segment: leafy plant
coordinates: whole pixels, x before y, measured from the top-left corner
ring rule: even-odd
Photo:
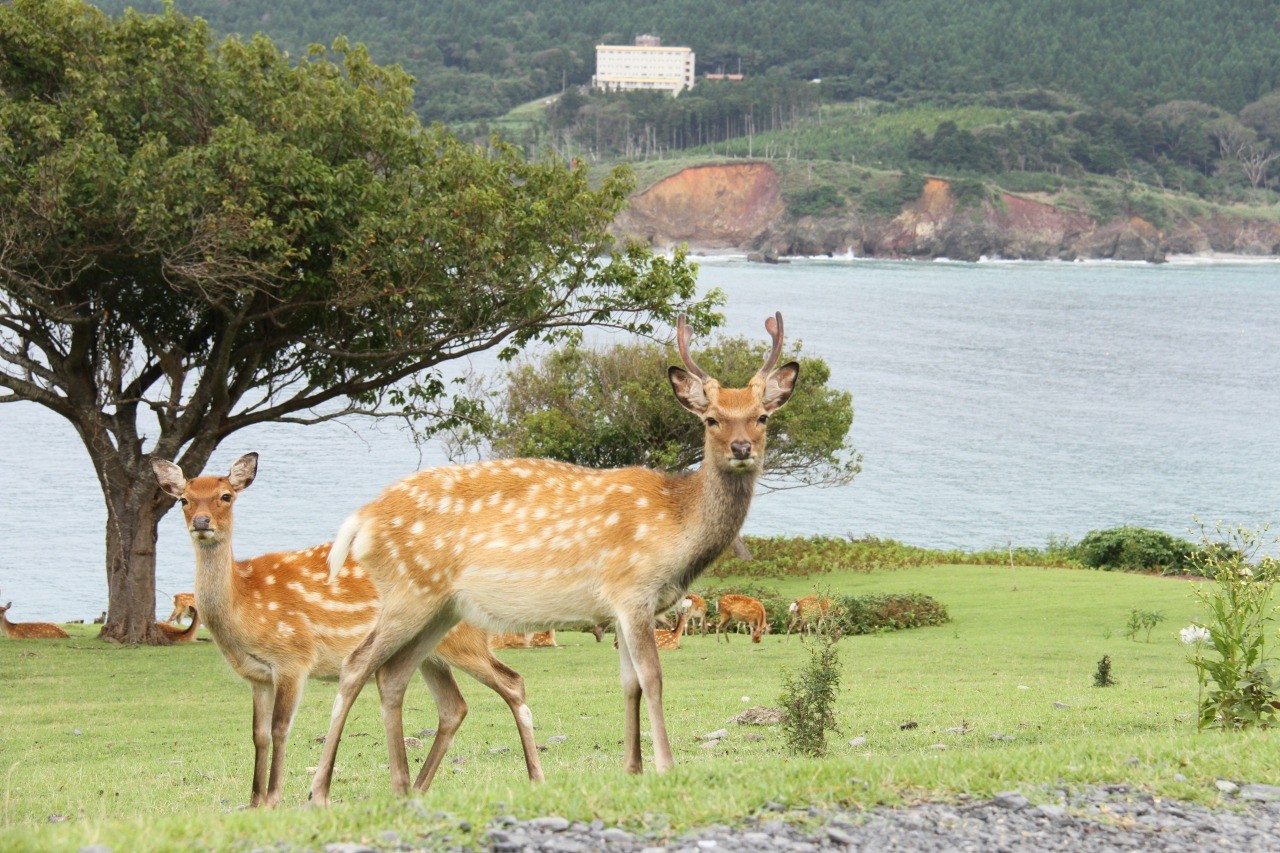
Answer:
[[[1157,611],[1140,610],[1135,608],[1131,612],[1126,628],[1125,636],[1136,642],[1137,634],[1141,631],[1145,631],[1145,641],[1150,643],[1150,636],[1153,629],[1166,618],[1163,612]]]
[[[1254,726],[1269,727],[1276,724],[1280,697],[1280,683],[1272,673],[1276,656],[1268,653],[1267,642],[1277,615],[1271,592],[1280,572],[1280,562],[1271,554],[1280,540],[1266,537],[1268,528],[1227,527],[1219,522],[1211,533],[1201,524],[1201,538],[1205,546],[1196,555],[1201,574],[1214,581],[1194,591],[1209,616],[1202,622],[1196,622],[1179,633],[1183,642],[1190,647],[1189,661],[1195,669],[1200,689],[1198,723],[1200,728],[1241,729]]]
[[[785,713],[782,726],[788,748],[798,755],[820,756],[826,753],[828,732],[839,732],[835,708],[840,678],[839,658],[836,646],[840,636],[840,631],[833,621],[820,634],[820,642],[809,649],[809,660],[802,669],[784,672],[783,689],[780,703]]]
[[[1099,687],[1107,687],[1115,685],[1116,683],[1111,674],[1111,662],[1108,655],[1104,655],[1099,661],[1094,676],[1094,686]]]

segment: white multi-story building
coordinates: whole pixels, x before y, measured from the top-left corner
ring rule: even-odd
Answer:
[[[668,91],[675,95],[694,84],[695,54],[689,47],[664,47],[656,36],[639,36],[634,46],[618,45],[596,45],[597,71],[593,78],[593,88],[620,91],[645,90]]]

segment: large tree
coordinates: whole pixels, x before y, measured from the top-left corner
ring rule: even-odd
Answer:
[[[523,358],[504,372],[499,383],[488,391],[492,399],[488,417],[451,431],[454,455],[482,455],[547,457],[594,467],[642,465],[678,473],[702,463],[704,426],[674,402],[667,378],[667,366],[680,361],[674,349],[655,341],[591,348],[572,343],[535,358]],[[800,379],[787,406],[772,415],[762,486],[773,489],[801,486],[833,486],[847,484],[860,469],[860,457],[848,442],[854,414],[850,393],[829,386],[830,368],[822,358],[802,355],[794,345],[791,354],[801,364]],[[725,337],[693,344],[699,366],[730,387],[741,387],[758,370],[766,354],[765,343],[738,337]]]
[[[448,423],[468,403],[449,394],[439,368],[451,359],[497,346],[505,353],[591,323],[648,332],[695,296],[693,273],[680,254],[670,260],[609,241],[605,228],[624,203],[630,182],[618,172],[592,190],[582,169],[551,161],[531,163],[500,143],[476,150],[439,128],[423,129],[412,112],[412,79],[395,67],[384,68],[343,40],[292,61],[264,37],[215,43],[204,22],[177,14],[108,16],[76,0],[20,0],[0,6],[0,402],[33,401],[68,420],[81,436],[100,481],[107,508],[106,555],[109,607],[105,639],[163,643],[154,630],[154,568],[158,519],[172,506],[151,475],[150,456],[174,459],[191,475],[201,470],[220,441],[240,429],[266,422],[310,423],[348,415],[427,416],[429,427]],[[710,306],[688,305],[705,328]]]

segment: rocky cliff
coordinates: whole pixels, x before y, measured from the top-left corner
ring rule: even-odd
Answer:
[[[1221,215],[1186,219],[1162,229],[1136,216],[1100,222],[1087,215],[1058,208],[1048,203],[1006,193],[969,204],[960,204],[945,179],[928,179],[920,196],[891,218],[849,213],[819,217],[795,216],[787,210],[776,171],[766,162],[693,167],[660,181],[632,198],[630,208],[614,223],[617,231],[664,247],[684,243],[695,249],[727,249],[776,255],[845,255],[893,258],[946,258],[973,260],[983,257],[1038,260],[1087,258],[1160,261],[1168,254],[1203,254],[1280,255],[1280,222]]]

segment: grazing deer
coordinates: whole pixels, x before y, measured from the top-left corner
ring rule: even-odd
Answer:
[[[647,706],[656,770],[665,771],[674,765],[662,708],[662,679],[654,632],[654,614],[671,606],[737,535],[746,516],[761,470],[768,417],[789,399],[800,369],[794,361],[775,369],[783,343],[781,314],[765,323],[774,347],[746,388],[724,388],[695,365],[687,350],[691,332],[681,317],[676,338],[686,369],[671,366],[667,375],[678,402],[704,422],[704,461],[696,472],[674,476],[636,467],[604,471],[541,459],[512,459],[422,470],[392,485],[342,524],[329,559],[333,578],[351,551],[371,575],[384,601],[375,629],[344,664],[329,729],[312,787],[312,803],[327,806],[337,750],[349,708],[370,675],[388,660],[425,656],[457,620],[465,619],[492,631],[525,630],[541,625],[615,620],[625,706],[625,767],[630,773],[642,772],[639,713],[642,696]]]
[[[683,634],[690,616],[690,609],[688,597],[682,599],[678,608],[679,613],[675,627],[671,630],[655,630],[655,641],[659,651],[679,649],[681,637]]]
[[[8,639],[42,639],[69,638],[69,634],[56,624],[43,622],[21,623],[12,623],[7,620],[7,611],[13,606],[11,601],[0,607],[0,629]]]
[[[188,481],[174,463],[154,458],[152,464],[163,490],[180,501],[196,554],[196,589],[201,615],[230,666],[252,686],[255,765],[250,807],[279,805],[286,743],[305,679],[337,676],[343,660],[373,628],[381,603],[364,569],[352,559],[339,566],[335,583],[329,584],[328,544],[297,552],[268,554],[245,561],[234,560],[231,546],[234,502],[256,477],[257,453],[237,459],[227,477],[204,476]],[[436,701],[440,718],[437,735],[414,786],[419,792],[428,788],[468,709],[449,668],[456,666],[501,695],[515,716],[530,778],[538,782],[544,778],[532,733],[532,716],[525,703],[524,679],[490,654],[486,633],[468,624],[457,624],[429,657],[388,661],[378,675],[380,689],[388,680],[400,685],[400,700],[416,666],[420,669]],[[399,705],[383,705],[393,789],[405,794],[410,786]],[[268,773],[268,748],[272,750]]]
[[[827,618],[831,615],[833,604],[832,599],[811,595],[791,602],[788,609],[791,615],[786,631],[788,641],[792,630],[798,628],[802,637],[816,631],[820,632],[824,626]]]
[[[178,593],[173,596],[173,611],[166,621],[175,624],[181,619],[189,615],[193,618],[196,608],[195,598],[194,593]]]
[[[695,593],[688,593],[684,600],[689,602],[689,620],[691,624],[696,618],[700,627],[702,636],[705,636],[706,630],[707,604],[706,600],[701,596]]]
[[[717,608],[719,619],[716,629],[717,642],[726,624],[736,621],[747,625],[751,630],[751,639],[753,643],[760,643],[767,626],[767,620],[765,608],[759,600],[745,595],[729,594],[720,597],[717,602]],[[725,643],[729,642],[729,633],[724,631]]]
[[[537,648],[549,647],[554,648],[558,647],[555,638],[555,631],[553,630],[539,632],[505,633],[489,635],[490,648],[494,649]]]
[[[199,615],[194,606],[190,609],[191,621],[188,627],[184,628],[171,622],[156,622],[157,628],[165,635],[169,642],[174,643],[192,642],[196,637],[196,633],[199,626]]]

